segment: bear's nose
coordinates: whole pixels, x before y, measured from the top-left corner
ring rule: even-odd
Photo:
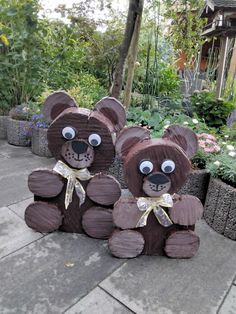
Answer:
[[[88,148],[88,144],[84,142],[80,141],[73,141],[72,143],[72,147],[73,151],[79,155],[80,154],[82,154],[86,152]]]
[[[163,174],[159,173],[155,173],[153,174],[148,177],[148,181],[152,183],[157,185],[164,184],[168,183],[169,182],[169,178]]]

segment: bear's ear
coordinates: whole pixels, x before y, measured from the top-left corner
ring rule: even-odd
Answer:
[[[110,120],[114,127],[114,132],[118,132],[124,127],[126,120],[126,114],[125,109],[123,106],[116,98],[112,97],[104,97],[98,102],[97,103],[94,108],[94,111],[97,111],[104,115],[104,116]]]
[[[46,99],[44,103],[43,113],[48,122],[50,123],[63,111],[68,108],[73,107],[77,107],[77,105],[74,99],[68,94],[64,91],[56,91],[49,95]]]
[[[117,155],[122,159],[124,159],[129,152],[131,148],[137,144],[145,139],[150,139],[150,133],[147,129],[137,126],[133,126],[135,127],[128,127],[123,129],[120,133],[117,138],[115,147]]]
[[[185,151],[186,155],[190,158],[197,152],[198,148],[198,139],[195,133],[190,129],[177,124],[175,125],[170,125],[165,131],[163,137],[165,139],[171,140],[173,142],[177,144]]]

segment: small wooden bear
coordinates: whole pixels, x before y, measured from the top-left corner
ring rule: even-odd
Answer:
[[[115,142],[116,134],[124,127],[126,116],[124,108],[115,98],[105,97],[96,104],[93,111],[78,107],[74,99],[65,92],[59,91],[49,95],[44,104],[44,114],[50,123],[47,135],[49,149],[58,162],[52,170],[35,170],[29,175],[28,182],[29,189],[35,196],[35,201],[26,208],[25,215],[26,224],[34,230],[42,232],[51,232],[58,229],[68,232],[86,233],[92,237],[105,239],[109,237],[114,227],[112,220],[112,206],[119,198],[121,193],[120,184],[111,176],[100,173],[100,171],[107,170],[112,163],[115,155]],[[96,174],[92,176],[89,171]]]
[[[117,154],[123,159],[124,165],[124,175],[128,187],[133,196],[127,196],[121,197],[114,207],[113,212],[113,219],[114,223],[117,227],[109,239],[109,249],[114,256],[122,258],[130,258],[138,256],[139,254],[154,255],[166,255],[173,258],[189,258],[195,255],[199,247],[200,240],[198,236],[194,233],[195,223],[202,215],[203,207],[199,199],[190,195],[181,195],[173,194],[181,188],[191,170],[191,164],[189,158],[198,150],[198,141],[194,132],[187,128],[179,125],[171,125],[166,130],[162,139],[150,139],[149,131],[140,127],[131,127],[122,130],[117,139],[116,146]]]

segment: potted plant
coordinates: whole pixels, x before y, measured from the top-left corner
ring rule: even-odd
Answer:
[[[6,139],[7,137],[7,122],[9,114],[9,107],[5,105],[3,104],[5,103],[1,103],[0,108],[0,139]]]
[[[31,149],[34,154],[45,157],[52,157],[52,155],[48,148],[47,132],[48,128],[48,124],[43,114],[33,114],[31,118],[30,126],[31,130]]]
[[[236,240],[236,150],[234,146],[228,143],[225,143],[225,149],[219,154],[215,156],[207,165],[208,168],[211,174],[204,210],[204,217],[206,221],[214,230],[223,235],[231,239]]]
[[[31,141],[30,140],[30,130],[29,113],[29,108],[26,104],[22,104],[15,107],[11,109],[9,113],[9,117],[7,121],[7,137],[8,143],[13,145],[20,146],[30,146]]]

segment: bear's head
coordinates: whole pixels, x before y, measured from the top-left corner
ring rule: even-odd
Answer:
[[[114,98],[110,97],[106,97],[100,100],[95,106],[93,110],[78,107],[74,99],[63,91],[58,91],[48,96],[45,101],[43,113],[50,124],[47,135],[48,139],[48,147],[55,158],[64,162],[73,168],[79,169],[88,168],[93,171],[100,171],[108,169],[112,163],[115,155],[115,141],[116,135],[123,127],[126,120],[126,116],[124,108],[121,103]]]
[[[191,165],[190,158],[194,155],[198,148],[198,142],[196,134],[191,130],[185,127],[178,125],[171,125],[166,129],[162,139],[151,139],[148,130],[140,127],[131,127],[122,130],[117,139],[116,144],[116,151],[118,155],[124,162],[124,172],[125,180],[131,193],[136,197],[144,196],[153,197],[158,197],[165,193],[174,193],[178,191],[186,181],[187,177],[191,170]]]

